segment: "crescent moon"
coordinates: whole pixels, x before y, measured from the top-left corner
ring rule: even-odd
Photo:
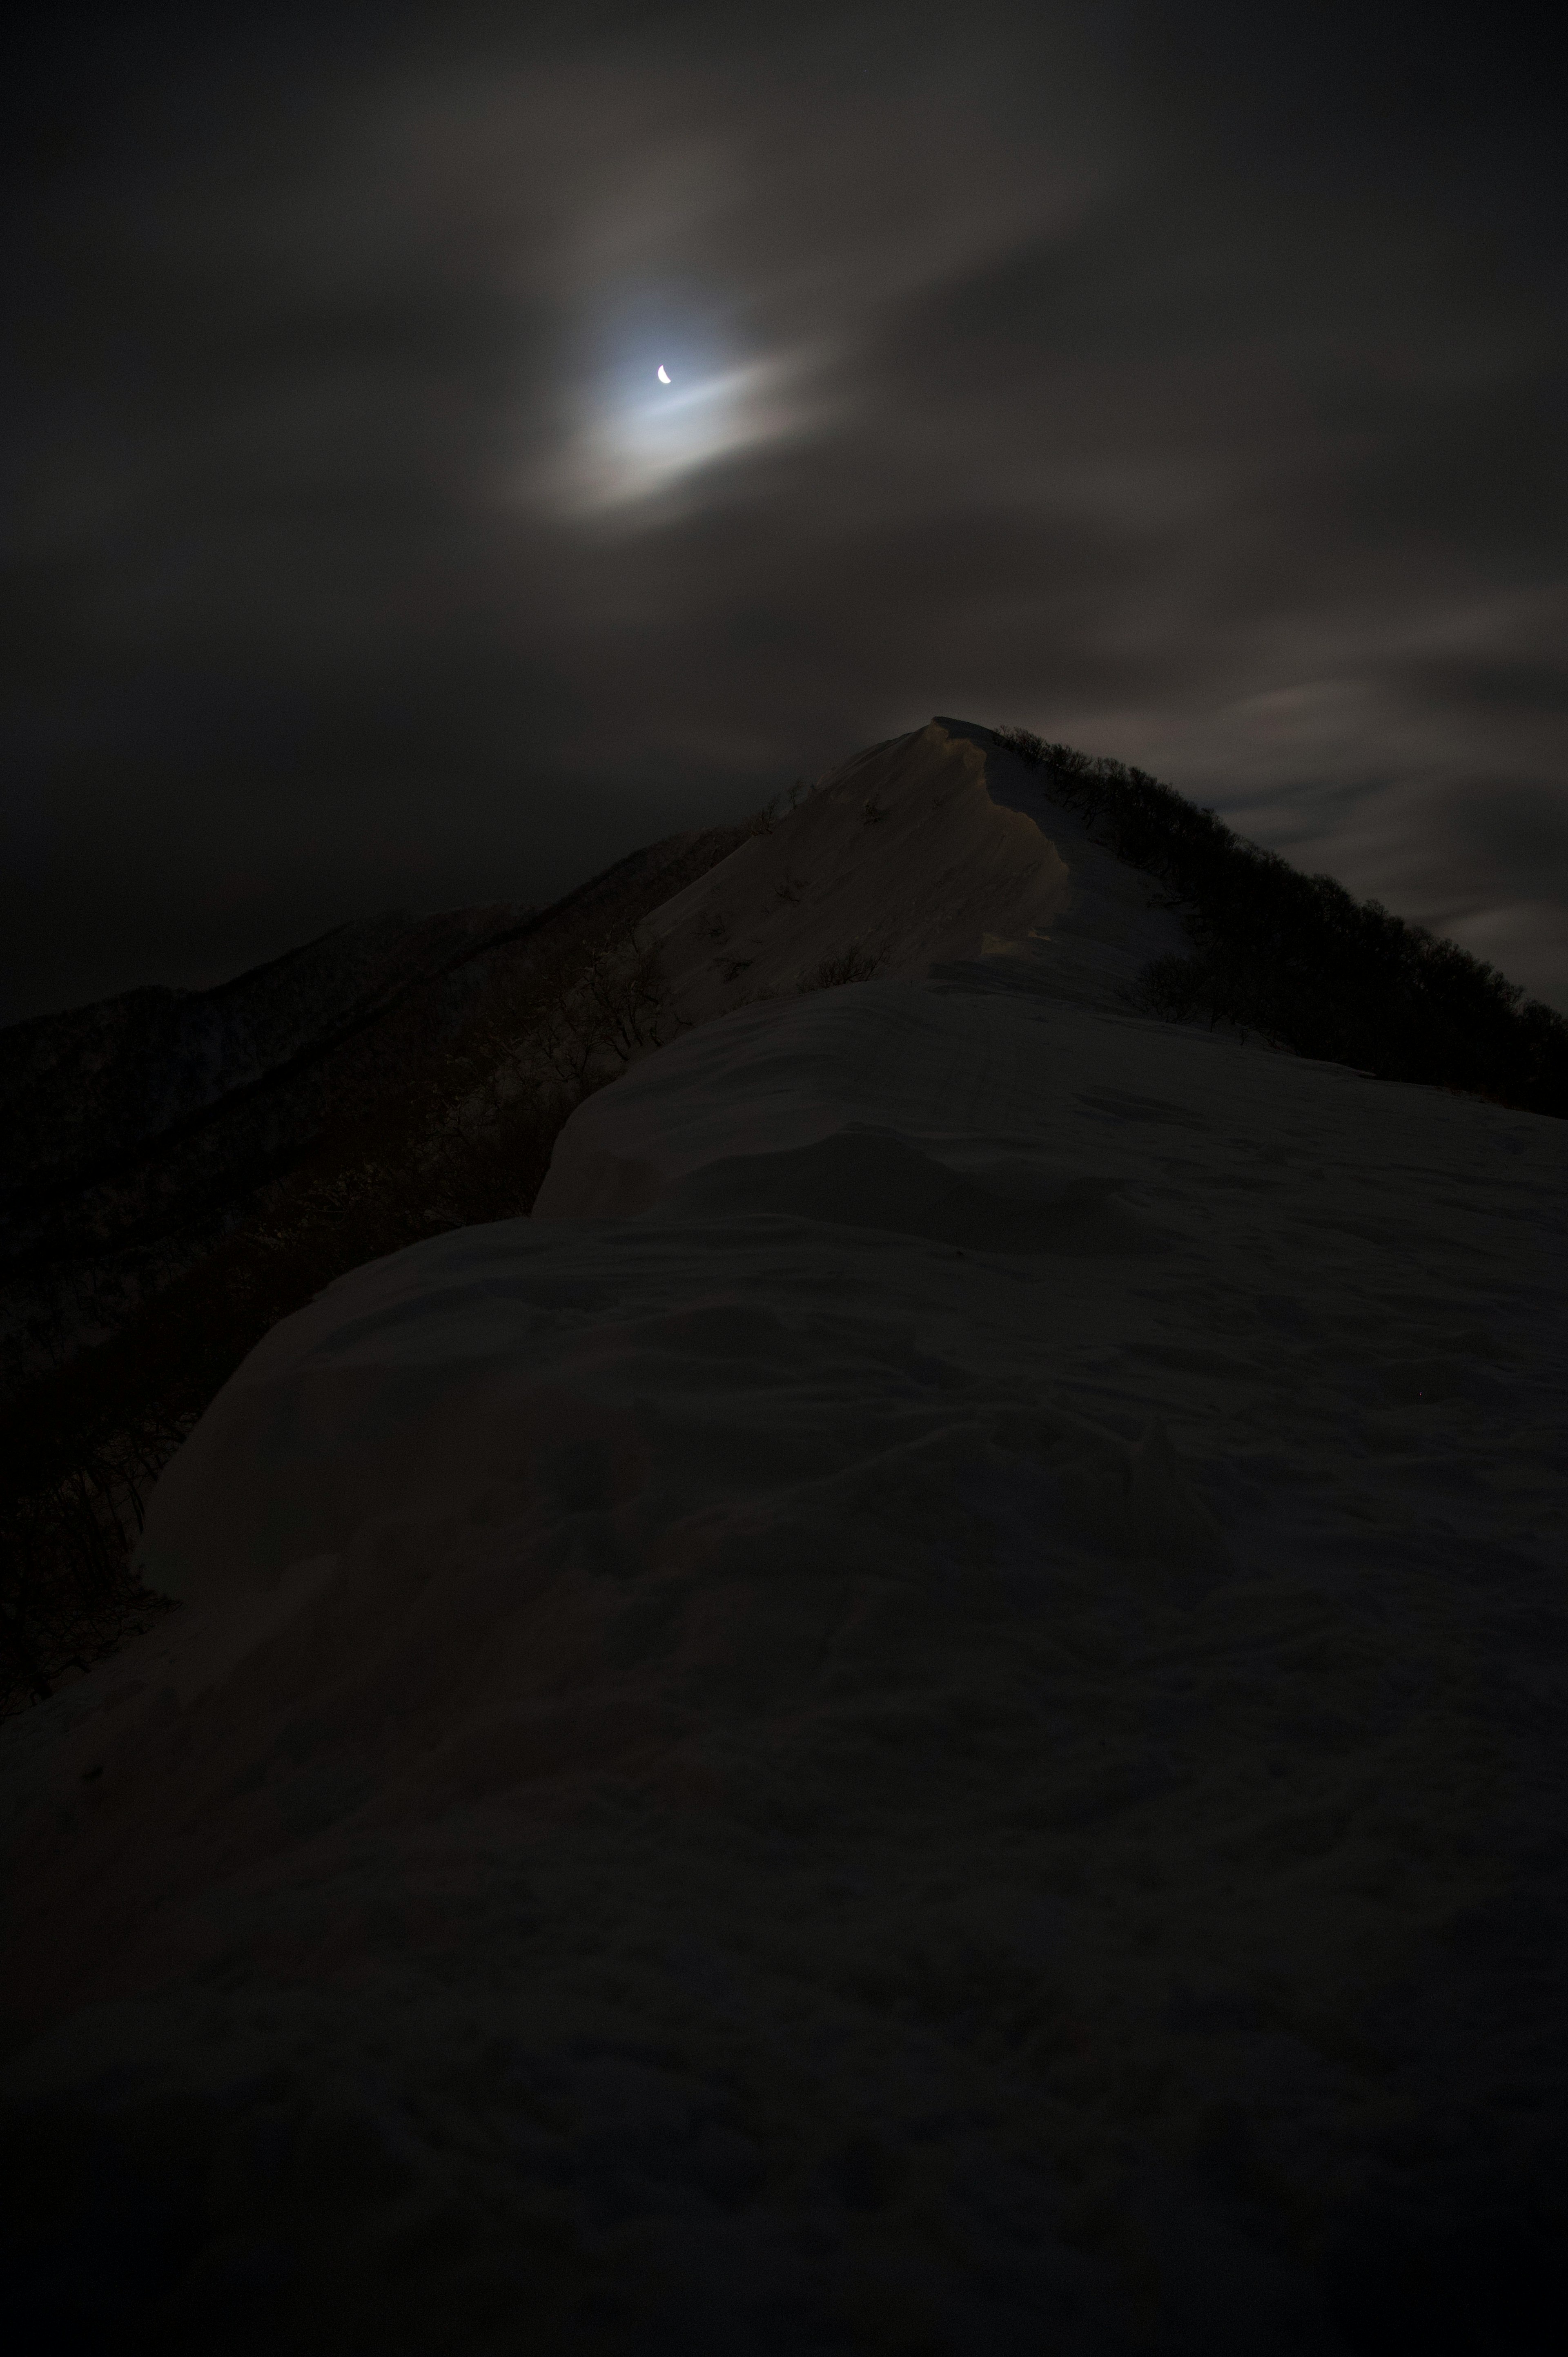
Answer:
[[[669,384],[671,381],[664,366],[660,364],[657,371],[658,379],[661,383]]]

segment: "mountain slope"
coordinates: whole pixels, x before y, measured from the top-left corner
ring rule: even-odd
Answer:
[[[350,1266],[463,1222],[510,1215],[531,1203],[562,1121],[575,1103],[675,1031],[737,1006],[866,977],[943,974],[965,985],[1208,1022],[1230,1038],[1329,1054],[1551,1110],[1568,1085],[1568,1026],[1460,952],[1238,841],[1213,818],[1135,771],[949,717],[861,754],[748,827],[651,845],[538,915],[485,909],[349,928],[211,994],[145,993],[0,1034],[14,1141],[0,1240],[0,1355],[13,1403],[0,1446],[0,1651],[13,1701],[41,1694],[145,1623],[152,1603],[124,1569],[149,1482],[224,1379],[268,1326]]]
[[[937,966],[970,961],[1005,965],[1009,978],[1087,1003],[1125,1004],[1145,965],[1187,945],[1180,923],[1134,872],[1096,845],[1073,813],[1044,792],[1038,777],[988,729],[940,716],[923,728],[862,753],[823,780],[801,805],[748,841],[650,918],[676,1004],[690,1021],[703,1021],[736,1005],[832,980],[924,975]]]
[[[533,1215],[465,1225],[351,1269],[272,1328],[223,1386],[155,1489],[138,1560],[181,1609],[1,1734],[0,2148],[14,2155],[5,2264],[24,2348],[113,2341],[270,2352],[578,2352],[1162,2357],[1174,2351],[1368,2357],[1393,2346],[1523,2357],[1560,2345],[1568,2050],[1562,2013],[1568,1658],[1560,1434],[1568,1395],[1568,1126],[1439,1089],[1402,1086],[1143,1012],[1117,992],[1165,910],[1087,834],[982,806],[971,737],[898,739],[648,912],[687,1005],[766,983],[585,1093],[559,1131]],[[935,970],[811,988],[880,914],[888,957]],[[726,975],[703,918],[733,910],[754,965]],[[995,926],[964,889],[1001,845]],[[877,908],[875,840],[901,878]],[[783,866],[811,826],[822,865]]]
[[[270,1066],[254,1079],[254,1029],[192,1080],[178,1065],[159,1103],[220,1091],[156,1134],[124,1074],[105,1091],[112,1105],[133,1107],[120,1125],[78,1121],[76,1164],[58,1152],[70,1123],[51,1114],[45,1041],[74,1043],[80,1077],[84,1024],[73,1017],[29,1033],[12,1070],[31,1068],[31,1201],[8,1227],[0,1308],[8,1325],[9,1401],[0,1428],[0,1694],[15,1707],[110,1652],[158,1609],[126,1568],[149,1484],[224,1380],[263,1332],[346,1268],[461,1222],[527,1207],[569,1107],[667,1024],[663,996],[635,935],[650,908],[734,846],[742,830],[718,831],[650,846],[526,922],[496,924],[490,912],[381,929],[381,971],[370,978],[339,936],[245,982],[252,1001],[274,999]],[[225,1017],[201,1004],[152,1018],[133,1041],[132,1065],[168,1083],[170,1024],[221,1030]],[[67,1113],[72,1103],[57,1057],[53,1086]],[[118,1135],[120,1162],[102,1161]]]
[[[677,837],[634,855],[546,912],[499,906],[417,918],[400,913],[350,925],[208,992],[149,990],[0,1030],[0,1112],[8,1142],[0,1188],[0,1347],[13,1383],[115,1328],[138,1305],[203,1258],[324,1140],[395,1102],[413,1071],[456,1042],[485,1000],[548,946],[553,928],[613,906],[618,895],[678,866],[696,838]]]
[[[115,2205],[160,2210],[189,2181],[201,2201],[154,2266],[101,2267],[93,2295],[113,2325],[250,2349],[502,2348],[525,2314],[535,2350],[882,2351],[911,2337],[967,2357],[1208,2349],[1372,2352],[1400,2319],[1427,2348],[1533,2352],[1561,2327],[1557,2150],[1568,2072],[1559,2001],[1565,1629],[1561,1594],[1564,1128],[986,982],[876,982],[739,1008],[651,1055],[567,1123],[556,1169],[656,1168],[653,1200],[634,1216],[538,1217],[458,1231],[349,1275],[272,1333],[220,1394],[154,1494],[144,1560],[184,1610],[5,1738],[8,1872],[22,1910],[2,1970],[17,2042],[1,2081],[10,2139],[67,2157],[11,2262],[22,2298],[87,2212],[70,2190],[76,2155],[102,2150]]]

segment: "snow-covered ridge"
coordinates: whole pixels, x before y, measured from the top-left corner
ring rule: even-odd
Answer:
[[[1562,1124],[1262,1052],[1119,1008],[1120,978],[1168,914],[1041,817],[998,809],[955,726],[890,748],[908,794],[822,793],[662,912],[674,988],[729,993],[701,925],[716,902],[752,928],[754,1002],[713,1016],[587,1102],[565,1126],[535,1218],[456,1232],[349,1275],[272,1333],[223,1391],[155,1493],[145,1557],[188,1611],[0,1736],[7,1855],[5,2133],[96,2155],[93,2200],[163,2203],[201,2189],[161,2273],[99,2272],[95,2312],[228,2346],[503,2349],[527,2321],[539,2350],[1105,2352],[1359,2352],[1386,2345],[1389,2317],[1513,2352],[1558,2273],[1549,2164],[1568,2088],[1560,1996],[1567,1132]],[[801,995],[800,967],[865,918],[877,841],[897,854],[889,977]],[[821,928],[792,950],[771,870],[822,830]],[[58,2300],[57,2238],[84,2232],[66,2170],[27,2264]],[[942,890],[920,895],[919,843],[940,846]]]
[[[1156,904],[1156,889],[1090,841],[1079,819],[1044,792],[1038,773],[996,740],[991,729],[940,717],[918,730],[854,757],[768,832],[757,834],[655,914],[649,929],[660,944],[676,1010],[689,1022],[820,982],[830,974],[917,979],[947,963],[982,961],[1008,977],[1085,1004],[1122,1004],[1147,962],[1185,946],[1177,918]]]

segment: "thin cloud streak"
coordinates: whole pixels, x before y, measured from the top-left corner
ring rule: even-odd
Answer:
[[[1345,95],[1310,44],[1294,67],[1218,7],[1172,59],[1157,9],[995,8],[746,21],[695,9],[650,31],[634,13],[553,20],[525,45],[477,8],[379,46],[352,29],[295,103],[306,35],[289,19],[262,96],[168,156],[134,145],[135,85],[95,155],[29,193],[19,286],[25,474],[7,550],[18,750],[5,804],[6,1015],[151,979],[212,980],[338,920],[392,904],[547,897],[639,839],[744,808],[850,749],[943,709],[1014,721],[1143,763],[1298,860],[1438,924],[1567,1006],[1562,414],[1568,334],[1524,97],[1500,74],[1434,150],[1424,113],[1361,115],[1352,84],[1395,89],[1391,62],[1346,20]]]

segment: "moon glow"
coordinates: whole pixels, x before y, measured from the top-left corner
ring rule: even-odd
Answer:
[[[788,362],[771,358],[706,370],[689,354],[666,362],[645,350],[633,364],[596,389],[590,382],[580,386],[582,419],[537,480],[546,500],[584,515],[628,508],[674,490],[687,479],[728,456],[800,430],[799,404]]]

